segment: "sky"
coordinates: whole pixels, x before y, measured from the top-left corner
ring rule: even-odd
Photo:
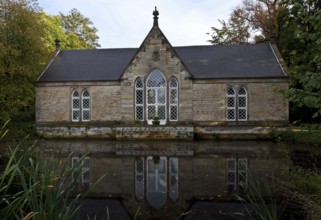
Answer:
[[[241,3],[243,0],[146,0],[38,0],[39,6],[46,12],[53,15],[57,15],[60,12],[67,14],[71,9],[75,8],[92,21],[98,30],[99,42],[102,48],[135,48],[139,47],[152,27],[153,23],[153,11],[156,5],[159,12],[159,26],[173,47],[174,46],[207,45],[210,38],[211,27],[221,27],[217,19],[227,20],[233,8]]]

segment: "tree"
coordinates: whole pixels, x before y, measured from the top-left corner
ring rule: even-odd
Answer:
[[[288,65],[291,72],[291,86],[289,90],[285,92],[287,98],[298,107],[307,107],[313,110],[315,117],[321,114],[321,57],[320,53],[321,49],[321,0],[287,0],[288,7],[284,9],[279,18],[280,22],[280,27],[279,46],[283,55],[286,59]]]
[[[214,44],[240,44],[247,43],[249,42],[250,34],[250,27],[247,21],[243,18],[236,16],[236,13],[240,13],[238,11],[242,9],[238,9],[232,13],[230,18],[229,18],[228,22],[222,21],[224,20],[219,20],[222,26],[220,29],[218,28],[213,27],[211,28],[213,32],[211,35],[212,39],[208,41]]]
[[[211,34],[212,38],[210,41],[214,44],[234,44],[251,43],[255,43],[264,41],[268,40],[272,37],[277,36],[278,29],[277,20],[278,11],[281,5],[279,0],[259,0],[255,1],[249,0],[244,0],[241,5],[234,8],[229,19],[227,23],[219,20],[223,27],[220,29],[212,27],[213,33]]]
[[[62,28],[63,28],[68,36],[69,36],[71,44],[76,44],[81,45],[81,48],[94,48],[99,47],[101,46],[97,43],[99,38],[96,34],[97,30],[93,25],[92,21],[88,18],[82,15],[78,10],[74,8],[68,13],[70,14],[65,15],[61,13],[59,14],[59,18],[61,21]]]
[[[46,54],[41,39],[43,32],[42,27],[37,24],[38,14],[38,8],[36,2],[31,0],[1,0],[0,3],[0,86],[0,120],[6,120],[10,118],[14,118],[17,113],[27,111],[31,109],[33,105],[34,99],[33,81],[35,80],[41,68],[41,63],[44,63],[46,59]]]

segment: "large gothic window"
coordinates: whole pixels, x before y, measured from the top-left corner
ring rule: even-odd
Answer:
[[[135,120],[143,121],[144,119],[144,85],[142,80],[140,79],[142,78],[137,78],[136,82],[135,83]]]
[[[156,116],[159,120],[161,125],[166,123],[167,115],[167,110],[166,112],[167,106],[166,80],[165,78],[161,71],[157,69],[154,69],[148,77],[146,83],[146,96],[147,120],[148,124],[152,124],[152,119],[153,121]]]
[[[245,121],[248,119],[247,108],[247,93],[246,89],[242,85],[237,91],[234,87],[230,86],[227,90],[226,111],[226,117],[228,121]]]
[[[178,119],[178,82],[176,78],[174,76],[169,82],[169,120],[172,121],[177,121]]]

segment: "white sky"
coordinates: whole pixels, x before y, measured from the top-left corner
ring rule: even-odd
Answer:
[[[116,48],[139,47],[142,42],[152,27],[153,23],[153,17],[152,13],[156,5],[159,12],[159,26],[167,38],[173,46],[203,45],[208,44],[207,40],[211,37],[205,33],[211,32],[211,26],[220,27],[217,19],[222,19],[226,20],[234,7],[240,4],[242,0],[146,0],[38,0],[40,6],[48,13],[56,15],[60,12],[66,14],[73,8],[77,8],[82,14],[90,19],[98,30],[99,42],[102,48]]]

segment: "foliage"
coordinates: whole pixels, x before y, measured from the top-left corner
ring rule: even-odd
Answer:
[[[30,109],[34,102],[34,95],[33,82],[36,78],[44,62],[46,62],[46,54],[43,46],[41,43],[41,37],[43,34],[43,29],[35,22],[38,18],[38,7],[34,1],[22,0],[1,0],[0,3],[0,82],[0,120],[5,121],[10,118],[14,118],[16,113],[30,110]]]
[[[43,159],[44,155],[37,151],[36,145],[28,146],[23,145],[26,142],[21,142],[18,146],[8,152],[8,155],[2,155],[2,161],[7,160],[2,170],[1,167],[0,184],[0,208],[0,219],[32,219],[36,220],[49,219],[71,219],[76,213],[79,208],[79,199],[85,196],[88,191],[83,194],[75,194],[74,189],[75,181],[80,178],[83,164],[83,156],[80,160],[79,166],[70,167],[68,162],[71,158],[71,154],[64,163],[60,158],[49,158]],[[93,188],[100,179],[91,186]]]
[[[280,29],[284,31],[280,36],[279,46],[284,57],[285,57],[291,72],[291,86],[289,90],[285,92],[286,97],[293,103],[300,107],[304,106],[315,110],[314,116],[317,116],[321,114],[321,74],[321,58],[320,54],[321,48],[321,21],[321,0],[286,0],[288,6],[280,15]]]
[[[212,34],[211,35],[212,39],[208,41],[214,44],[227,44],[225,45],[234,44],[240,44],[247,43],[249,42],[250,34],[250,27],[247,21],[243,18],[239,17],[236,15],[237,11],[234,11],[228,21],[226,22],[223,20],[219,20],[222,26],[220,29],[215,27],[210,28],[213,30]]]
[[[277,204],[276,199],[274,195],[276,186],[274,181],[274,177],[270,178],[266,176],[262,178],[259,177],[253,172],[249,174],[248,189],[246,193],[245,197],[237,196],[237,197],[242,203],[250,205],[244,207],[248,215],[252,217],[250,218],[252,219],[277,220],[279,216]]]
[[[82,15],[78,10],[74,8],[68,13],[70,14],[65,15],[61,13],[58,16],[61,22],[61,25],[67,35],[68,35],[69,39],[71,45],[75,44],[80,46],[80,48],[95,48],[100,46],[98,43],[98,38],[97,33],[96,35],[97,30],[93,25],[92,21],[88,18]]]
[[[221,28],[212,27],[213,32],[211,35],[212,39],[208,41],[214,44],[242,44],[247,43],[260,42],[268,40],[272,37],[276,36],[278,31],[277,18],[278,10],[280,6],[280,0],[256,0],[258,1],[244,0],[241,5],[234,8],[227,22],[219,20],[222,26]]]

